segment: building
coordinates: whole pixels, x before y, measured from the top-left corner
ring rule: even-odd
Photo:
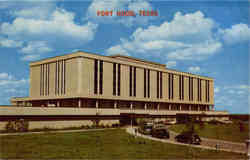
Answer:
[[[211,78],[178,71],[169,69],[166,65],[121,55],[103,56],[79,51],[71,54],[44,59],[30,63],[30,96],[21,98],[12,98],[11,103],[18,109],[28,107],[30,110],[22,111],[18,111],[18,113],[25,113],[35,115],[39,115],[43,112],[46,116],[52,114],[53,109],[53,115],[90,115],[99,117],[103,116],[119,120],[132,115],[136,117],[144,116],[148,117],[161,118],[183,114],[197,115],[204,114],[212,116],[217,115],[224,115],[228,113],[214,111],[214,80]],[[40,108],[50,108],[46,113]]]
[[[39,106],[50,107],[62,107],[115,108],[122,108],[166,110],[193,111],[206,111],[213,110],[214,102],[214,80],[211,78],[177,71],[169,69],[163,64],[156,63],[121,55],[108,56],[104,56],[82,52],[75,53],[46,59],[30,63],[30,97],[20,98],[13,98],[11,101],[13,105],[21,105],[39,107]]]

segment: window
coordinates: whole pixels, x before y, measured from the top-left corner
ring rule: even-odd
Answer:
[[[64,60],[64,92],[63,92],[65,95],[66,91],[66,60]]]
[[[98,60],[95,59],[94,66],[94,94],[97,94],[97,90],[98,76]]]
[[[202,96],[201,91],[202,93],[201,84],[201,78],[200,80],[198,77],[197,82],[198,88],[197,86],[198,90],[198,101],[201,101],[202,98],[200,97]]]
[[[134,97],[136,97],[136,67],[134,67],[134,78],[133,76],[134,80]]]
[[[209,80],[204,81],[206,82],[206,90],[205,88],[206,92],[206,102],[209,102],[209,95],[210,97],[209,92]]]
[[[184,77],[185,76],[181,75],[179,77],[179,98],[180,100],[184,100]]]
[[[162,72],[160,72],[160,98],[162,98]]]
[[[159,98],[159,72],[157,70],[157,81],[156,79],[157,83],[157,87],[156,85],[157,93],[157,98]]]
[[[113,95],[116,95],[116,63],[113,63]]]
[[[132,96],[132,66],[130,66],[129,80],[129,95]]]
[[[192,101],[193,101],[193,78],[191,77],[189,77],[189,100]]]
[[[118,64],[118,96],[120,96],[120,88],[121,76],[120,77],[121,73],[120,75],[121,71],[121,66],[122,65]]]
[[[102,94],[103,92],[103,62],[104,61],[100,60],[100,64],[98,65],[100,65],[99,72],[99,78],[100,76],[99,81],[99,94]]]
[[[169,84],[169,99],[173,99],[173,89],[174,83],[173,78],[174,80],[174,75],[171,73],[169,73],[169,82],[168,80]]]
[[[144,98],[146,98],[146,89],[147,91],[146,86],[147,88],[146,79],[146,75],[147,77],[146,73],[146,69],[144,69]]]
[[[148,70],[148,98],[150,98],[150,70]]]

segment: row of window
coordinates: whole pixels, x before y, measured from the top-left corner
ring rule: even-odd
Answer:
[[[55,95],[58,95],[65,94],[66,90],[66,77],[65,79],[66,71],[66,61],[64,60],[60,60],[62,61],[56,61],[55,66]],[[50,86],[50,65],[49,63],[47,64],[41,64],[40,67],[40,95],[42,96],[46,96],[50,94],[49,90]]]
[[[98,94],[98,83],[99,85],[99,94],[103,94],[103,62],[104,61],[100,60],[95,59],[94,66],[94,94]],[[98,67],[99,69],[99,76],[98,73]],[[99,84],[98,81],[98,75],[99,77]],[[99,68],[98,66],[99,63]]]
[[[129,96],[133,96],[136,97],[136,67],[134,67],[130,66],[129,69]]]
[[[66,75],[65,77],[66,73],[66,61],[64,60],[59,60],[61,61],[56,61],[55,77],[55,95],[60,95],[65,94],[66,90]]]
[[[210,85],[208,80],[205,81],[206,87],[205,85],[206,91],[206,102],[209,102],[210,100],[210,89],[209,91]]]
[[[181,75],[179,77],[179,98],[180,100],[184,100],[184,77],[185,76]]]
[[[55,95],[65,94],[66,86],[65,76],[66,70],[66,64],[64,59],[60,61],[56,61],[55,74]],[[94,64],[94,94],[103,94],[103,61],[95,59]],[[50,64],[42,64],[40,67],[40,94],[41,96],[45,95],[49,95],[49,86]],[[121,64],[113,63],[113,95],[117,96],[121,96]],[[137,68],[129,65],[129,96],[136,97],[136,79],[137,73],[136,75]],[[150,69],[144,69],[144,98],[150,98]],[[163,80],[163,76],[162,72],[157,71],[156,80],[156,93],[157,98],[163,98],[163,86],[162,88]],[[174,99],[174,74],[170,73],[168,75],[168,99]],[[179,74],[179,99],[184,101],[184,76]],[[189,85],[189,90],[188,97],[190,101],[193,101],[193,87],[194,89],[193,77],[188,77]],[[202,102],[202,91],[201,82],[202,80],[198,78],[197,81],[197,100]],[[205,79],[205,101],[208,102],[210,101],[210,90],[209,81]]]
[[[149,99],[150,97],[150,70],[148,69],[144,69],[144,98],[148,97]]]
[[[40,66],[40,95],[43,96],[45,95],[49,95],[49,78],[50,68],[49,64],[43,64],[41,65]]]
[[[162,98],[162,72],[157,71],[157,98]]]
[[[197,89],[198,93],[198,98],[197,96],[198,99],[196,100],[201,101],[202,99],[202,90],[201,83],[201,79],[198,78],[197,80],[197,84],[198,88],[197,86],[198,91]]]
[[[121,96],[120,95],[120,90],[121,74],[121,65],[119,64],[113,63],[113,95]]]

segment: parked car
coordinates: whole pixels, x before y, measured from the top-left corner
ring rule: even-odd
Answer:
[[[163,138],[167,138],[167,140],[170,136],[169,137],[169,132],[165,126],[163,125],[157,125],[159,126],[154,126],[151,132],[152,137]]]
[[[179,142],[191,144],[199,144],[201,143],[201,139],[200,138],[196,133],[191,131],[186,131],[188,132],[183,132],[175,137],[175,140]]]
[[[142,125],[143,126],[139,128],[139,132],[146,135],[151,135],[152,130],[153,126],[153,123],[151,122],[146,122]]]
[[[164,121],[164,124],[167,125],[171,125],[176,124],[176,121],[174,120],[168,120]]]

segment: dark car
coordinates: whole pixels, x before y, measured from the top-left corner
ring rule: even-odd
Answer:
[[[191,131],[187,132],[183,132],[175,137],[175,140],[179,142],[191,144],[199,144],[201,143],[201,139],[200,138],[195,132],[190,132]]]
[[[163,138],[169,138],[169,131],[164,127],[160,127],[156,128],[153,128],[151,132],[152,137]]]

